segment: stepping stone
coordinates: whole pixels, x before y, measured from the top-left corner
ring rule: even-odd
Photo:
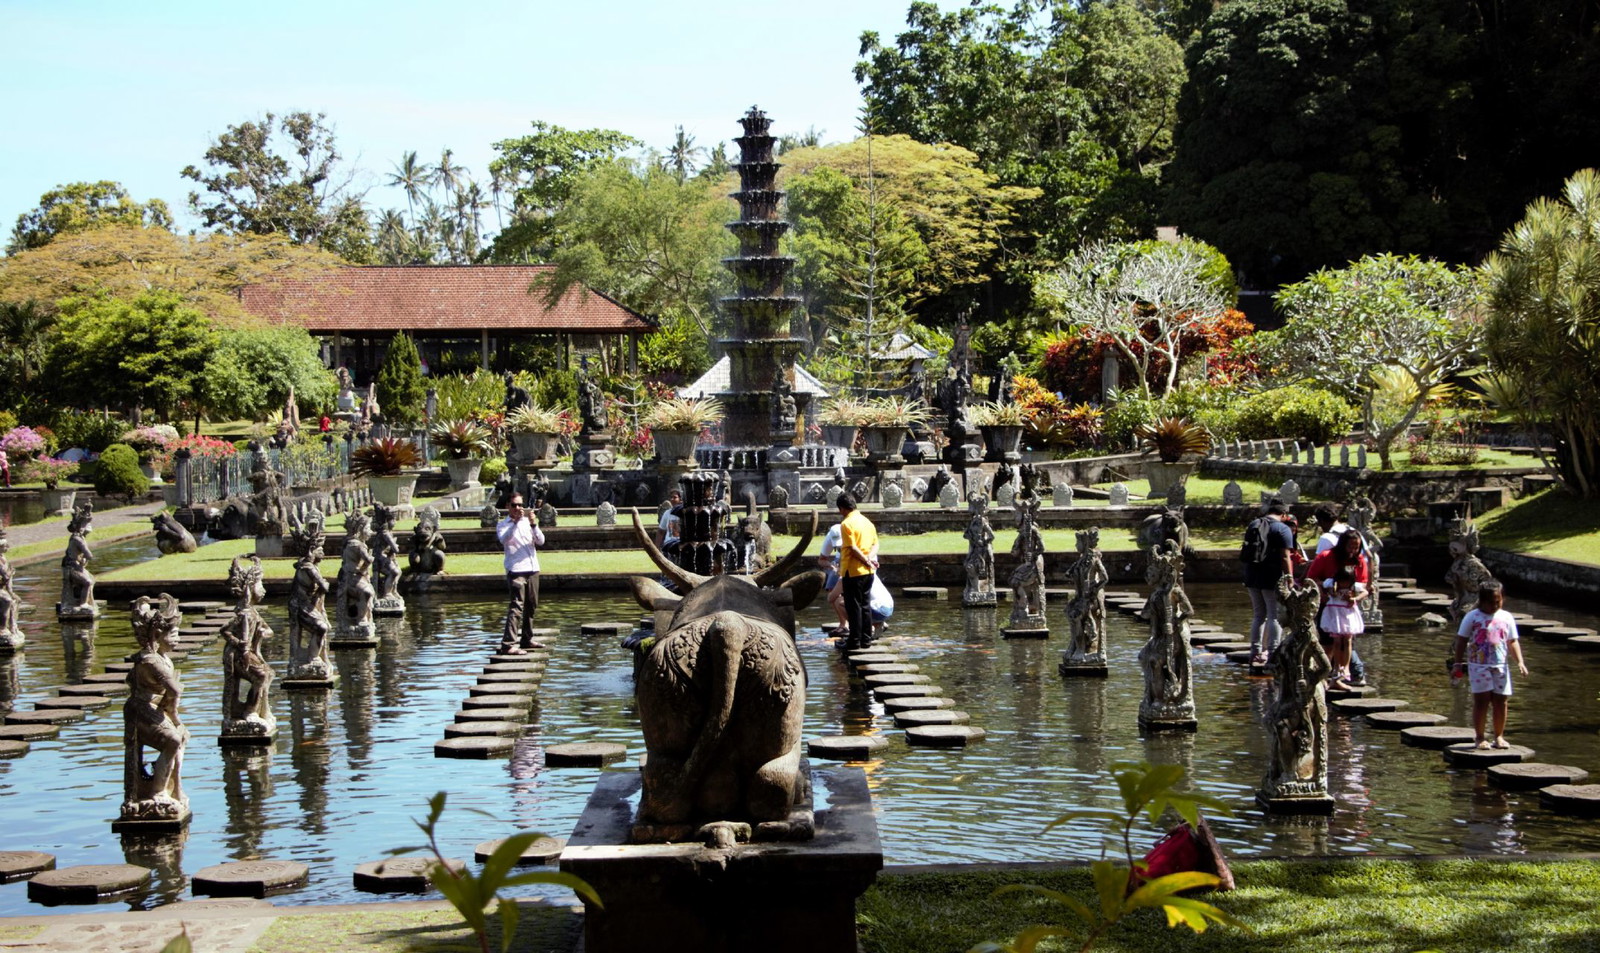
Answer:
[[[262,899],[239,897],[227,898],[193,898],[163,905],[147,912],[146,916],[188,917],[193,915],[195,911],[214,910],[271,909],[274,905]]]
[[[980,740],[986,735],[984,729],[967,725],[931,725],[905,729],[906,740],[913,746],[936,747],[963,747],[972,742]]]
[[[1408,701],[1397,699],[1375,698],[1345,698],[1331,702],[1332,708],[1338,713],[1352,716],[1380,712],[1392,712],[1410,706]]]
[[[119,662],[109,662],[105,665],[103,674],[126,673],[133,670],[135,663],[125,661]]]
[[[58,695],[62,697],[101,697],[106,698],[128,694],[129,689],[125,682],[70,685],[61,686],[56,690]]]
[[[430,888],[427,872],[437,861],[432,858],[410,857],[397,857],[392,859],[364,863],[357,866],[353,876],[354,887],[359,890],[374,893],[407,892],[415,893],[424,892]],[[458,871],[465,869],[464,861],[452,858],[444,861],[447,866]]]
[[[11,739],[0,739],[0,760],[8,760],[25,755],[31,748],[27,741]]]
[[[931,678],[925,675],[906,673],[869,674],[862,679],[870,687],[898,685],[918,685],[931,683]]]
[[[1438,607],[1449,607],[1454,601],[1450,596],[1436,595],[1417,601],[1419,605]]]
[[[904,587],[901,591],[902,597],[906,599],[933,599],[942,600],[948,598],[948,589],[944,587],[934,587],[914,586],[912,587]]]
[[[1386,594],[1394,598],[1410,602],[1424,603],[1436,599],[1435,595],[1424,590],[1409,589]]]
[[[508,721],[526,720],[528,714],[527,709],[517,708],[485,708],[483,709],[464,710],[456,712],[455,719],[456,723],[467,722]]]
[[[568,841],[564,838],[557,838],[542,836],[528,845],[522,852],[513,866],[536,866],[553,864],[558,858]],[[479,863],[486,863],[492,854],[507,840],[503,838],[488,841],[478,844],[474,851],[474,860]]]
[[[1365,698],[1372,698],[1377,696],[1378,690],[1375,686],[1368,685],[1364,686],[1354,686],[1348,689],[1338,689],[1330,687],[1325,689],[1325,698],[1330,702],[1346,699]]]
[[[86,676],[83,680],[83,685],[122,685],[126,690],[126,671],[109,671]]]
[[[53,724],[21,724],[0,726],[0,740],[20,741],[28,742],[57,738],[60,732],[60,726]]]
[[[876,735],[850,735],[848,736],[827,736],[810,739],[807,744],[808,754],[813,757],[829,760],[854,761],[867,760],[873,757],[874,752],[887,746],[888,742],[884,737]]]
[[[937,709],[933,710],[916,710],[899,712],[894,715],[896,725],[903,728],[933,725],[957,725],[966,724],[970,719],[967,713],[951,709]]]
[[[514,684],[536,683],[541,680],[542,673],[526,672],[487,672],[477,676],[476,683],[480,685],[509,683]]]
[[[69,903],[93,903],[102,898],[139,890],[146,887],[151,879],[151,870],[140,866],[125,864],[75,866],[46,871],[38,874],[28,881],[27,894],[31,901],[47,905]]]
[[[943,689],[928,683],[880,685],[872,688],[874,695],[880,700],[885,701],[896,698],[937,696]]]
[[[1399,731],[1414,727],[1441,725],[1448,720],[1445,716],[1431,713],[1398,711],[1379,711],[1366,713],[1365,720],[1367,726],[1375,729]]]
[[[1600,651],[1600,635],[1579,635],[1568,638],[1565,644],[1575,649],[1591,652]]]
[[[1204,647],[1207,652],[1222,654],[1241,651],[1248,652],[1252,650],[1251,642],[1246,641],[1236,642],[1214,642],[1208,643]]]
[[[1513,745],[1504,749],[1477,749],[1472,741],[1452,745],[1444,749],[1444,757],[1451,766],[1473,769],[1482,769],[1498,764],[1527,761],[1532,759],[1536,753],[1533,749],[1518,745]]]
[[[1488,769],[1489,782],[1504,789],[1520,791],[1541,789],[1553,785],[1580,785],[1590,776],[1588,771],[1578,767],[1534,762],[1497,764]]]
[[[1573,627],[1560,624],[1553,624],[1540,626],[1519,626],[1519,633],[1524,637],[1530,637],[1543,642],[1564,642],[1573,637],[1595,635],[1595,630]]]
[[[1254,652],[1248,647],[1242,650],[1236,649],[1223,653],[1228,661],[1238,664],[1251,665],[1254,657]],[[1217,650],[1217,646],[1207,646],[1207,651],[1215,653]]]
[[[304,885],[308,879],[309,869],[305,864],[289,861],[256,860],[252,861],[224,863],[204,868],[194,874],[192,880],[192,892],[198,895],[217,897],[246,897],[260,899],[269,894],[291,890]]]
[[[539,650],[533,650],[523,654],[514,654],[494,653],[489,658],[489,664],[518,663],[529,662],[543,664],[549,659],[549,653]]]
[[[523,672],[542,673],[546,667],[543,661],[522,660],[511,662],[491,662],[482,669],[483,673],[510,673]]]
[[[547,746],[544,751],[546,767],[601,767],[605,764],[621,760],[626,756],[627,748],[621,744],[605,742],[559,744]]]
[[[1137,592],[1125,590],[1109,590],[1104,593],[1105,597],[1108,601],[1118,599],[1133,598],[1137,597],[1142,598]]]
[[[1433,750],[1442,750],[1452,745],[1462,743],[1471,743],[1474,737],[1473,729],[1451,726],[1439,725],[1404,728],[1401,732],[1401,742],[1409,746]]]
[[[580,624],[579,630],[581,635],[618,635],[630,632],[635,627],[631,624],[622,622],[592,622]]]
[[[1563,626],[1566,624],[1555,620],[1529,618],[1517,620],[1519,630],[1519,634],[1525,630],[1531,630],[1545,627],[1558,626]]]
[[[1540,801],[1542,806],[1559,813],[1587,817],[1600,816],[1600,784],[1555,784],[1540,790]]]
[[[857,666],[856,671],[864,677],[868,675],[878,674],[915,673],[920,671],[920,666],[910,663],[874,663],[870,664]]]
[[[462,702],[462,710],[473,710],[485,708],[516,708],[527,709],[532,707],[533,699],[531,695],[487,695],[469,697]]]
[[[902,657],[890,653],[875,651],[870,651],[851,655],[846,658],[846,663],[852,667],[874,664],[891,664],[903,661]]]
[[[444,738],[483,737],[499,736],[510,737],[520,737],[528,726],[523,721],[483,721],[481,722],[463,722],[444,726]]]
[[[447,738],[434,744],[434,754],[436,758],[482,759],[508,755],[514,750],[516,739],[495,734]]]
[[[1222,631],[1222,627],[1218,625],[1209,623],[1191,621],[1189,626],[1191,634],[1217,633]]]
[[[102,709],[110,705],[112,699],[102,696],[71,696],[46,698],[35,703],[35,710],[68,709],[76,709],[82,711],[90,711]]]
[[[885,711],[890,714],[907,711],[928,710],[952,708],[955,703],[953,699],[923,695],[887,698],[882,701]]]
[[[187,600],[178,602],[178,609],[184,613],[194,613],[201,614],[218,610],[226,610],[230,607],[226,602],[210,600]]]
[[[26,725],[47,724],[58,725],[83,721],[84,712],[74,709],[48,709],[29,711],[13,711],[5,716],[5,725]]]
[[[539,682],[493,682],[486,684],[479,684],[468,687],[468,696],[477,697],[496,695],[507,695],[532,696],[537,695],[539,688]]]
[[[56,856],[47,853],[32,851],[0,851],[0,883],[8,883],[27,879],[38,873],[55,869],[56,863]]]

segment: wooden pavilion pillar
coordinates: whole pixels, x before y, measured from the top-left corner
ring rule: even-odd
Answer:
[[[487,371],[490,365],[489,336],[489,332],[487,327],[480,329],[480,367]]]

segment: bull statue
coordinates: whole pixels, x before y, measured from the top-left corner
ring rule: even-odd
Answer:
[[[754,573],[766,568],[771,559],[772,531],[760,513],[754,492],[746,488],[745,495],[747,513],[736,522],[732,535],[732,541],[740,563],[745,573]]]
[[[684,570],[665,556],[645,532],[635,508],[632,521],[639,544],[682,595],[647,577],[632,577],[632,592],[642,608],[671,617],[638,665],[636,696],[647,756],[642,775],[642,794],[632,838],[637,842],[703,840],[708,846],[727,847],[740,840],[797,840],[812,837],[813,828],[805,796],[810,782],[801,772],[801,741],[807,676],[794,642],[795,614],[810,604],[821,590],[824,574],[814,571],[793,574],[817,528],[816,515],[793,550],[776,564],[751,575],[702,576]]]

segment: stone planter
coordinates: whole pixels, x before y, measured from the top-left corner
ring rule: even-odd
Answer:
[[[1157,459],[1145,462],[1145,474],[1150,486],[1150,499],[1165,498],[1170,488],[1185,484],[1190,474],[1198,468],[1199,460],[1192,460],[1169,463]]]
[[[464,458],[456,459],[446,458],[445,465],[453,489],[463,489],[478,485],[478,479],[483,463],[482,458]]]
[[[862,428],[868,452],[869,463],[888,462],[904,462],[901,452],[910,429],[909,426],[870,426]]]
[[[525,466],[548,467],[553,465],[552,450],[559,435],[552,433],[534,433],[514,432],[512,438],[518,461]]]
[[[1020,462],[1021,458],[1020,444],[1024,428],[1020,425],[991,425],[979,427],[986,445],[984,462]]]
[[[148,463],[140,462],[139,467],[142,473],[153,487],[162,485],[164,481],[161,476],[159,471],[153,463]]]
[[[848,452],[853,448],[859,427],[842,425],[822,425],[821,430],[822,441],[825,445],[844,448]]]
[[[699,438],[699,431],[675,431],[653,430],[652,435],[656,447],[657,457],[660,464],[672,466],[693,466],[695,462],[694,452]]]
[[[71,515],[77,489],[45,489],[40,491],[43,507],[47,516]]]
[[[392,506],[411,506],[417,476],[414,472],[390,476],[368,476],[368,485],[373,501]]]

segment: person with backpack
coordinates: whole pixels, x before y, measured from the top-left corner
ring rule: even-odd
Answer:
[[[1239,558],[1244,565],[1244,584],[1250,596],[1253,612],[1250,635],[1253,668],[1264,666],[1282,631],[1278,618],[1279,607],[1277,587],[1281,576],[1294,574],[1293,551],[1297,548],[1292,530],[1284,521],[1289,509],[1279,500],[1275,499],[1268,504],[1264,514],[1251,521],[1245,532]]]

